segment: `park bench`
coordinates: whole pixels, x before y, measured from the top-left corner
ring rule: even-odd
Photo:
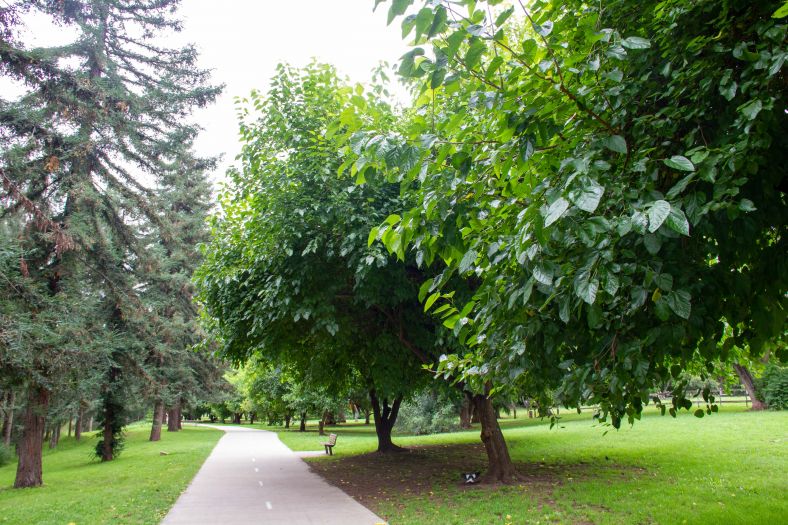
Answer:
[[[336,434],[331,433],[327,442],[321,443],[324,446],[326,454],[331,455],[333,455],[333,448],[336,444],[337,436]]]

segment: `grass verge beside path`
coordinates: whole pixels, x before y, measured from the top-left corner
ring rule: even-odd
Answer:
[[[502,420],[512,457],[524,478],[522,482],[508,486],[462,486],[459,473],[484,468],[485,458],[477,430],[428,436],[397,436],[394,443],[411,448],[409,452],[388,456],[368,454],[375,449],[374,427],[351,424],[326,429],[339,435],[334,457],[308,458],[313,469],[395,525],[598,523],[698,524],[719,523],[775,524],[783,522],[788,512],[788,476],[788,412],[744,412],[734,407],[724,407],[721,413],[700,420],[687,413],[676,419],[649,414],[633,426],[604,434],[605,429],[591,424],[589,415],[572,415],[562,419],[561,428],[550,430],[547,422],[532,419]],[[317,432],[283,431],[275,427],[283,442],[295,450],[320,450]]]
[[[158,524],[196,473],[223,433],[215,429],[186,427],[178,433],[162,432],[162,440],[154,443],[148,442],[150,424],[136,424],[128,427],[126,447],[116,460],[103,464],[91,458],[91,452],[97,441],[92,433],[86,433],[79,444],[72,438],[62,438],[57,448],[52,450],[45,449],[43,461],[44,487],[32,489],[12,489],[16,463],[0,467],[0,524],[15,524]],[[168,455],[159,455],[163,450]]]

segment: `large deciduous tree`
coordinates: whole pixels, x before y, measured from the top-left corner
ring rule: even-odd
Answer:
[[[370,248],[367,244],[369,229],[402,206],[397,186],[383,182],[358,187],[329,136],[344,133],[343,114],[352,117],[351,104],[364,106],[367,117],[386,127],[393,122],[392,112],[376,92],[364,93],[342,83],[331,67],[314,64],[299,72],[282,65],[265,98],[253,92],[249,104],[261,112],[250,114],[243,105],[241,131],[244,142],[241,171],[231,173],[232,187],[222,198],[222,213],[214,222],[214,236],[198,278],[203,301],[224,344],[225,355],[240,362],[253,355],[296,368],[301,376],[336,393],[345,391],[350,378],[360,376],[372,401],[381,452],[396,450],[390,436],[401,399],[429,376],[421,370],[419,357],[406,345],[410,342],[429,348],[433,347],[434,327],[422,314],[416,297],[418,277],[415,265],[400,264],[379,246]]]
[[[455,334],[476,351],[468,356],[447,355],[438,368],[478,385],[490,380],[503,384],[514,378],[537,399],[551,393],[562,405],[599,404],[601,418],[618,427],[623,419],[637,420],[654,384],[678,377],[693,361],[708,365],[725,358],[732,344],[748,342],[755,353],[771,338],[783,336],[786,306],[785,228],[786,96],[784,77],[786,23],[771,16],[774,7],[764,3],[654,1],[597,5],[574,1],[498,2],[428,2],[409,15],[412,2],[394,0],[389,9],[390,21],[404,14],[403,29],[417,44],[401,61],[400,73],[421,85],[417,109],[405,133],[362,129],[352,137],[361,179],[375,169],[401,181],[403,192],[418,201],[409,211],[390,218],[381,239],[392,253],[445,263],[448,269],[425,285],[426,306],[450,311]],[[447,292],[449,276],[458,274],[479,282],[471,302],[458,304]],[[391,165],[389,151],[407,144],[421,148],[419,161]],[[691,405],[677,380],[671,412]],[[720,345],[727,324],[735,331],[727,345]],[[710,396],[705,410],[696,410],[698,417],[717,409]]]

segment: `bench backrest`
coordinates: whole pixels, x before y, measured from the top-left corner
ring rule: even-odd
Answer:
[[[332,445],[336,445],[337,435],[332,433],[329,436],[328,444]]]

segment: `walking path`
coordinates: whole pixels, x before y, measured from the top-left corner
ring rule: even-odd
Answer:
[[[188,487],[164,519],[162,525],[186,524],[237,525],[247,524],[284,525],[373,525],[384,521],[347,495],[310,471],[307,465],[278,439],[276,433],[233,426],[215,426],[225,433]]]

